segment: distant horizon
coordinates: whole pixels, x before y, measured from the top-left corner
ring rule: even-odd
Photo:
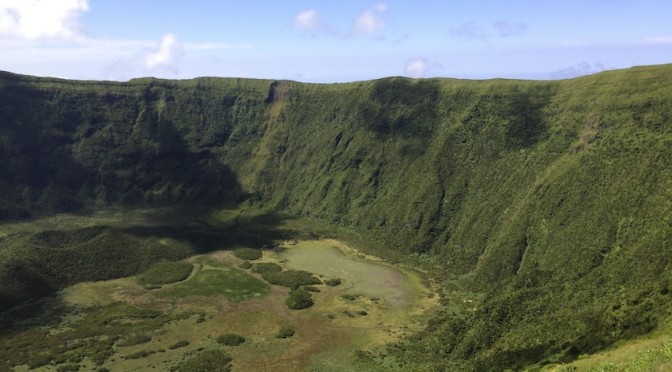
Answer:
[[[152,75],[134,77],[127,80],[93,79],[80,79],[63,77],[46,75],[37,75],[27,74],[4,70],[0,69],[0,73],[4,73],[41,79],[52,79],[69,81],[94,82],[128,83],[134,80],[150,79],[170,81],[186,81],[200,79],[233,79],[256,80],[279,81],[288,81],[303,84],[316,84],[320,85],[341,84],[346,84],[364,82],[386,79],[401,78],[416,80],[427,80],[438,79],[479,81],[500,80],[511,80],[548,82],[568,80],[597,75],[602,73],[619,71],[637,68],[642,68],[672,65],[672,63],[662,63],[664,64],[643,65],[639,65],[616,69],[612,69],[593,72],[589,74],[563,78],[548,78],[544,79],[504,77],[468,78],[445,76],[423,77],[419,78],[400,75],[395,75],[379,77],[370,79],[334,82],[311,82],[288,79],[265,77],[216,76],[208,75],[182,78],[150,76]]]
[[[442,77],[478,80],[493,79],[558,80],[636,66],[667,64],[672,62],[672,6],[668,0],[631,1],[615,0],[572,0],[542,3],[531,0],[515,0],[504,3],[495,0],[446,2],[433,0],[420,0],[410,3],[399,0],[327,3],[299,0],[290,4],[277,3],[204,0],[186,5],[156,0],[107,2],[100,0],[4,0],[0,6],[0,69],[33,76],[46,76],[77,80],[100,80],[123,81],[145,76],[167,79],[190,79],[202,76],[212,76],[290,80],[309,83],[337,83],[372,80],[393,76],[420,78]]]

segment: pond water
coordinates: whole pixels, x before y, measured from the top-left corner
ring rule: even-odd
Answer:
[[[409,305],[414,293],[413,286],[408,276],[400,270],[386,264],[364,260],[345,253],[339,247],[337,242],[326,240],[318,241],[302,241],[285,249],[277,255],[287,261],[283,264],[291,269],[304,270],[330,278],[339,278],[343,281],[339,288],[347,289],[348,294],[360,294],[370,297],[377,297],[382,299],[387,303],[395,307],[405,307]]]

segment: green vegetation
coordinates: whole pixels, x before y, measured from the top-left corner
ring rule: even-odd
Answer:
[[[274,273],[281,272],[283,268],[279,265],[275,263],[257,263],[253,265],[251,270],[256,273]]]
[[[248,261],[243,261],[238,267],[246,270],[251,268],[253,264]]]
[[[232,358],[222,351],[218,350],[207,350],[181,363],[175,370],[179,372],[228,372],[232,369],[231,364]]]
[[[105,306],[96,306],[82,310],[77,320],[58,332],[51,332],[45,328],[14,329],[12,333],[3,333],[0,339],[0,370],[9,370],[16,365],[27,364],[32,368],[48,365],[61,365],[71,363],[79,363],[86,359],[90,360],[95,366],[100,366],[114,354],[114,345],[117,340],[128,340],[145,341],[147,337],[137,332],[150,332],[169,322],[181,319],[182,315],[172,315],[153,310],[142,309],[119,303],[115,303]],[[48,313],[44,314],[40,320],[52,324],[64,309],[50,308]]]
[[[216,259],[211,256],[201,256],[197,257],[194,261],[195,263],[200,264],[204,266],[208,266],[212,268],[224,268],[228,267],[228,265]]]
[[[165,262],[159,262],[153,265],[137,277],[138,283],[146,287],[151,287],[174,283],[188,278],[192,271],[193,265],[186,262]]]
[[[163,244],[152,237],[139,237],[117,228],[99,227],[89,227],[69,230],[51,230],[35,232],[22,232],[0,239],[0,310],[5,309],[26,299],[47,295],[69,285],[84,281],[104,280],[134,275],[147,269],[154,263],[163,260],[172,261],[179,260],[193,254],[194,248],[189,244],[170,239]]]
[[[233,253],[236,257],[244,260],[251,261],[259,259],[262,257],[262,253],[260,250],[251,248],[240,248],[235,250],[234,249]]]
[[[184,340],[181,340],[169,346],[168,348],[172,350],[188,346],[190,344],[188,341]]]
[[[223,268],[221,269],[211,269],[199,271],[192,279],[161,291],[158,296],[179,298],[189,296],[225,296],[230,302],[237,303],[249,299],[262,297],[269,293],[269,286],[256,278],[240,270],[232,268]]]
[[[80,370],[80,365],[75,363],[71,363],[64,365],[60,366],[55,370],[58,372],[76,372]]]
[[[156,351],[154,350],[144,350],[142,351],[136,352],[128,355],[124,358],[129,359],[140,359],[145,358],[151,355],[156,353]]]
[[[672,339],[663,345],[658,347],[648,348],[638,352],[634,360],[630,362],[621,364],[619,363],[609,363],[592,369],[593,371],[608,372],[633,371],[652,371],[657,370],[659,371],[671,369],[672,365]],[[558,371],[562,372],[575,370],[571,365],[569,366],[559,368]]]
[[[106,206],[180,205],[217,207],[250,206],[265,211],[261,217],[235,216],[217,228],[150,229],[142,225],[127,228],[93,227],[34,232],[26,230],[0,231],[0,310],[6,310],[74,283],[137,275],[159,261],[174,261],[213,249],[272,244],[270,227],[295,217],[340,228],[361,240],[370,252],[428,271],[444,304],[422,331],[370,358],[370,363],[410,370],[494,370],[535,368],[572,360],[670,324],[672,221],[672,64],[627,69],[562,81],[470,81],[449,79],[415,80],[396,78],[346,84],[327,85],[257,80],[204,78],[187,81],[140,79],[125,83],[64,81],[0,73],[0,175],[0,218],[6,219]],[[267,282],[294,288],[315,283],[312,275],[283,272],[262,273]],[[176,284],[186,295],[198,291],[187,283],[207,285],[210,279],[225,283],[223,270],[204,270],[189,282]],[[57,354],[32,350],[37,365]],[[241,228],[265,225],[266,234]],[[171,237],[167,245],[158,243],[157,236]],[[288,232],[277,232],[272,238],[286,238]]]
[[[342,280],[338,278],[334,278],[324,281],[324,283],[325,285],[333,287],[340,285],[342,282]]]
[[[141,334],[137,335],[134,335],[128,338],[121,341],[117,344],[117,346],[122,347],[126,347],[133,346],[150,342],[152,339],[152,337],[147,335]]]
[[[313,306],[314,302],[310,293],[303,289],[293,289],[289,294],[285,302],[288,308],[294,310],[299,310],[308,308]]]
[[[284,326],[286,327],[282,327],[278,332],[275,337],[278,338],[289,338],[294,336],[295,335],[295,331],[293,328]]]
[[[239,335],[230,333],[226,333],[228,334],[223,334],[217,337],[216,341],[221,344],[223,345],[230,346],[238,346],[246,342],[245,338]]]
[[[271,271],[267,271],[261,273],[263,279],[269,283],[274,285],[278,285],[294,289],[308,285],[323,284],[320,280],[312,274],[308,272],[300,270],[288,270],[283,272]]]

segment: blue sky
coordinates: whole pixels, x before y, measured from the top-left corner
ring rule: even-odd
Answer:
[[[142,76],[183,79],[201,76],[213,76],[288,79],[310,82],[343,82],[393,76],[425,77],[559,79],[637,65],[672,63],[672,0],[621,0],[397,1],[264,1],[74,0],[0,0],[0,70],[35,75],[82,79],[126,80]]]

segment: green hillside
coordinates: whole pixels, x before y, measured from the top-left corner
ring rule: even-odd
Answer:
[[[165,205],[234,207],[243,203],[357,232],[383,255],[390,251],[429,271],[444,292],[444,305],[424,331],[390,348],[385,363],[431,370],[457,369],[496,370],[567,361],[661,327],[670,321],[672,295],[672,64],[605,72],[591,76],[562,81],[468,80],[391,78],[357,83],[325,85],[277,81],[207,78],[184,81],[138,79],[125,83],[68,81],[0,73],[0,218],[8,220],[59,212],[89,210],[108,205]],[[22,267],[18,262],[44,256],[32,235],[0,237],[0,295],[17,294],[18,283],[10,268]],[[126,271],[105,276],[132,275],[158,259],[178,259],[199,247],[176,246],[170,257],[140,260]],[[450,301],[451,291],[476,292],[474,309],[456,312]],[[59,284],[99,278],[61,278]],[[153,249],[134,241],[147,254]],[[91,240],[80,239],[73,250]]]

